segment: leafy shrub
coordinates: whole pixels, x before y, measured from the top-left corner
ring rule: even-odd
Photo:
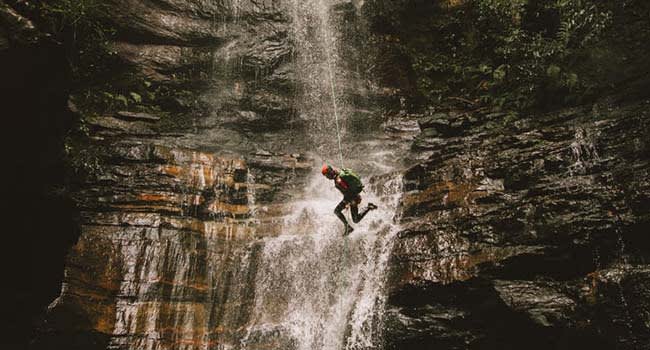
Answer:
[[[390,1],[375,0],[367,8],[371,29],[375,34],[374,41],[393,51],[397,50],[409,61],[418,91],[427,103],[445,103],[450,100],[465,101],[465,105],[494,107],[511,110],[524,110],[532,108],[549,108],[560,105],[580,103],[592,97],[608,84],[603,75],[605,70],[620,69],[620,61],[616,59],[618,38],[616,34],[624,30],[634,16],[638,17],[634,23],[640,22],[647,11],[638,9],[648,6],[640,0],[624,0],[615,4],[596,0],[474,0],[454,1],[406,0]],[[628,41],[633,36],[632,42],[643,42],[642,35],[628,32]]]

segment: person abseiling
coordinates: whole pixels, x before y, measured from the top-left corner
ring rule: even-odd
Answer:
[[[338,170],[329,165],[325,164],[322,168],[322,174],[330,180],[334,180],[335,186],[343,195],[343,199],[336,207],[334,212],[339,219],[344,223],[345,227],[344,235],[351,233],[353,229],[346,219],[342,212],[349,204],[353,222],[356,223],[360,222],[367,213],[371,210],[377,209],[377,206],[372,203],[368,203],[368,205],[360,214],[358,208],[362,200],[360,194],[363,189],[363,185],[358,175],[357,175],[349,169],[344,169]]]

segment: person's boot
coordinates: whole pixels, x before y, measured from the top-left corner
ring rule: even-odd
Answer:
[[[367,206],[369,210],[374,210],[378,208],[378,206],[372,203],[368,203],[368,206]]]
[[[350,234],[354,229],[353,227],[348,224],[347,226],[346,224],[345,230],[343,234],[343,236],[346,236]]]

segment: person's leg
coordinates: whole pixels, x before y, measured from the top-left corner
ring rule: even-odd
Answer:
[[[361,213],[358,213],[358,206],[354,206],[352,207],[351,207],[353,222],[356,223],[360,222],[366,215],[371,209],[371,207],[369,206],[364,209]]]
[[[352,232],[353,230],[352,226],[350,226],[343,213],[341,212],[347,207],[348,203],[344,198],[337,206],[334,211],[337,217],[343,222],[345,226],[345,230],[343,234],[344,236]]]
[[[335,215],[343,222],[346,227],[349,226],[344,214],[342,212],[346,207],[347,206],[347,202],[344,200],[342,200],[336,207],[334,210]]]
[[[359,195],[355,201],[350,204],[351,206],[351,211],[353,222],[356,223],[360,222],[370,210],[374,210],[378,207],[370,202],[367,207],[360,213],[358,211],[358,205],[359,205],[361,201],[361,197]]]
[[[360,216],[358,210],[358,204],[355,202],[351,202],[350,205],[351,216],[354,223],[358,223],[361,219],[365,213]]]

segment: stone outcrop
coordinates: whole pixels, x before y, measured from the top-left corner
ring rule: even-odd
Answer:
[[[213,344],[225,344],[236,339],[235,334],[246,320],[246,306],[233,303],[253,301],[244,295],[251,292],[254,274],[248,278],[234,278],[254,272],[255,261],[246,260],[256,247],[248,244],[255,236],[274,234],[266,224],[263,231],[256,230],[265,219],[263,211],[252,220],[252,211],[266,208],[274,199],[272,195],[256,196],[256,189],[277,188],[277,184],[267,184],[251,181],[251,166],[243,158],[218,156],[211,154],[144,143],[122,143],[102,151],[110,157],[109,165],[96,180],[78,193],[76,198],[81,214],[81,236],[69,255],[61,296],[53,303],[36,346],[46,348],[54,345],[76,348],[145,348],[150,346],[199,348]],[[306,165],[289,156],[293,163],[277,158],[278,165],[299,173]],[[234,281],[247,281],[245,285],[235,286]]]
[[[650,200],[647,99],[621,105],[619,101],[604,100],[590,108],[579,108],[517,119],[510,123],[499,113],[428,113],[418,118],[422,132],[412,146],[429,158],[406,172],[402,222],[405,228],[400,234],[393,253],[393,281],[388,342],[390,348],[429,348],[443,345],[448,349],[520,348],[561,348],[575,344],[587,344],[592,348],[642,349],[650,333],[648,313],[622,310],[645,310],[649,303],[645,273],[647,255],[648,204]],[[531,338],[545,341],[530,345]],[[629,300],[634,300],[635,307],[629,308]],[[612,314],[603,311],[611,307]]]
[[[290,98],[295,81],[286,79],[292,68],[290,63],[293,47],[289,40],[289,20],[285,4],[280,1],[148,1],[112,0],[105,5],[109,9],[120,8],[117,14],[107,14],[118,34],[114,42],[110,43],[110,48],[128,70],[129,76],[134,73],[142,79],[158,85],[169,86],[170,91],[185,91],[208,106],[204,108],[204,115],[212,124],[219,123],[231,128],[258,131],[270,126],[286,127],[296,113]],[[170,103],[181,111],[186,102]],[[286,88],[278,89],[274,87],[283,84]],[[122,81],[134,80],[126,76]],[[210,114],[217,113],[218,117]]]

